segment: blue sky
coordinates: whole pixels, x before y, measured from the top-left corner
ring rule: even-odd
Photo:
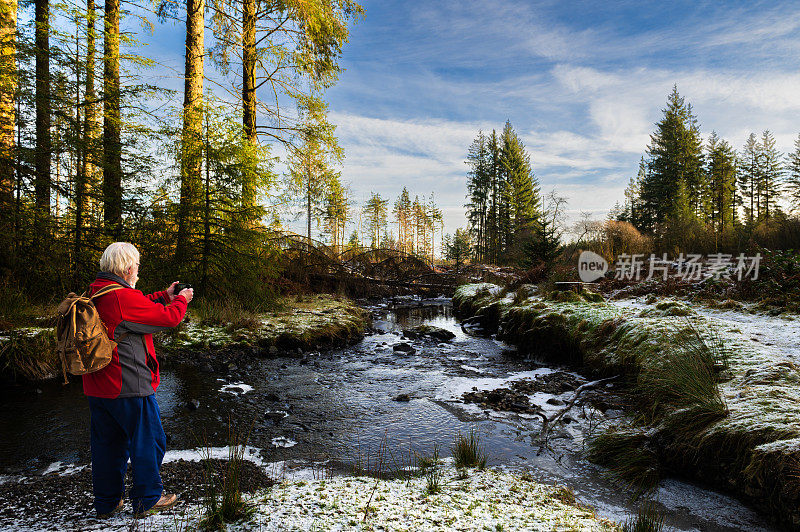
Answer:
[[[345,68],[337,85],[328,92],[330,112],[346,154],[341,174],[359,201],[374,191],[394,200],[405,184],[413,195],[434,193],[444,211],[447,233],[465,224],[466,150],[479,130],[500,129],[509,118],[530,152],[534,171],[545,193],[554,188],[569,199],[570,218],[574,220],[580,211],[590,211],[599,219],[619,200],[630,176],[634,174],[673,83],[693,106],[705,138],[713,129],[739,149],[749,133],[771,129],[782,152],[791,151],[800,126],[800,2],[527,2],[479,0],[407,2],[366,0],[366,17],[354,26],[340,64]],[[157,42],[148,51],[166,64],[182,68],[182,25],[170,25],[157,28]]]

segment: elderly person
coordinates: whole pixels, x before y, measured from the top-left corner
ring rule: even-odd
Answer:
[[[165,452],[166,440],[155,395],[159,382],[159,367],[154,348],[152,333],[176,326],[182,321],[193,295],[191,287],[175,294],[176,281],[166,290],[147,295],[134,288],[138,279],[139,253],[131,243],[117,242],[107,247],[100,259],[100,271],[90,287],[90,295],[114,283],[125,287],[104,294],[93,300],[99,315],[107,329],[108,336],[117,343],[110,363],[103,369],[83,376],[84,393],[88,396],[91,416],[91,448],[94,506],[99,516],[108,516],[122,509],[127,463],[130,458],[134,482],[129,493],[135,515],[141,515],[173,507],[178,500],[175,494],[164,494],[159,470]]]

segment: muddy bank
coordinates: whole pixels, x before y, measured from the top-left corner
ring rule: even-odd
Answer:
[[[154,337],[160,362],[164,368],[177,364],[189,364],[214,372],[225,374],[241,365],[248,359],[285,356],[302,357],[304,352],[342,347],[353,344],[361,339],[370,322],[369,313],[348,299],[324,294],[317,294],[283,298],[277,305],[278,310],[244,317],[232,316],[230,320],[213,313],[190,309],[181,326]],[[22,382],[44,381],[61,375],[61,364],[55,352],[56,342],[54,328],[26,327],[0,333],[0,379]]]
[[[546,300],[519,292],[506,295],[495,285],[483,284],[460,287],[453,299],[456,312],[508,342],[516,344],[522,353],[534,353],[557,362],[578,365],[597,375],[623,375],[649,424],[633,428],[637,438],[644,435],[649,449],[655,449],[662,473],[675,472],[736,493],[748,500],[786,528],[800,529],[800,370],[794,362],[765,351],[762,345],[716,327],[713,320],[697,315],[688,305],[667,300],[647,309],[622,309],[596,300],[593,294],[566,294]],[[702,386],[703,382],[666,381],[672,369],[691,359],[692,351],[688,337],[699,332],[704,344],[724,350],[724,363],[713,369],[719,403],[710,391],[697,392],[698,402],[688,401],[694,391],[680,395],[680,386]]]

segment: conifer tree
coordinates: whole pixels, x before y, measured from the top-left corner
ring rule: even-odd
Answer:
[[[51,106],[50,65],[50,9],[49,0],[35,0],[35,35],[36,93],[35,101],[36,109],[35,192],[37,215],[45,219],[49,216],[51,196],[51,158],[52,154],[51,137]],[[40,225],[37,229],[37,233],[45,229]]]
[[[179,263],[183,261],[190,248],[196,229],[200,200],[201,189],[203,118],[204,43],[205,17],[205,0],[186,0],[184,89],[181,168],[180,199],[178,218],[178,232],[176,253]]]
[[[502,188],[500,180],[502,179],[502,170],[500,154],[500,146],[499,139],[494,129],[487,142],[487,147],[489,154],[489,169],[488,174],[489,184],[489,196],[486,227],[486,261],[493,263],[498,263],[500,251],[500,232],[501,204],[502,200],[501,195]]]
[[[12,210],[15,173],[15,135],[17,76],[16,58],[17,54],[17,0],[0,0],[0,212],[0,246],[0,260],[6,265],[10,248],[10,237],[12,233]]]
[[[722,233],[733,228],[736,217],[736,158],[734,150],[727,141],[719,139],[716,132],[712,132],[708,143],[707,160],[707,192],[705,196],[705,213],[707,220],[715,231]]]
[[[758,186],[759,207],[758,212],[759,219],[768,219],[778,213],[777,202],[780,194],[783,171],[781,163],[783,156],[775,147],[775,140],[770,131],[766,129],[762,135],[760,143],[759,164],[760,168]]]
[[[501,162],[504,173],[506,188],[506,197],[509,201],[509,216],[511,220],[511,233],[524,228],[538,221],[540,214],[540,205],[538,183],[533,174],[530,162],[530,157],[526,152],[524,146],[511,125],[510,121],[507,121],[502,134],[502,143]]]
[[[470,168],[467,185],[469,202],[467,206],[467,218],[475,244],[475,254],[478,261],[485,260],[487,245],[487,236],[488,214],[491,191],[491,160],[486,138],[481,130],[469,149],[466,163]]]
[[[339,252],[344,247],[345,229],[349,214],[349,207],[347,195],[347,190],[343,187],[338,173],[332,173],[328,181],[325,193],[323,218],[325,223],[325,229],[330,238],[330,242],[336,252]]]
[[[387,208],[388,200],[384,199],[377,193],[371,193],[371,197],[366,203],[364,207],[364,212],[371,241],[371,248],[379,248],[381,245],[380,235],[384,232],[387,222]]]
[[[663,111],[664,116],[656,125],[656,130],[651,136],[651,142],[647,149],[648,158],[646,175],[641,185],[641,228],[652,232],[658,223],[662,222],[673,209],[678,193],[679,182],[683,182],[692,208],[697,213],[703,174],[702,146],[696,119],[692,113],[691,108],[679,94],[675,86],[668,98],[667,106]]]
[[[786,166],[788,199],[792,210],[795,212],[800,212],[800,134],[795,141],[795,150],[787,155],[787,162]]]
[[[740,192],[740,202],[743,207],[746,222],[751,226],[757,218],[759,209],[758,202],[758,196],[760,177],[760,150],[759,143],[755,134],[751,133],[746,141],[741,153],[738,176],[738,180]]]
[[[400,195],[395,202],[392,211],[397,220],[398,226],[398,242],[400,251],[406,252],[410,253],[413,247],[413,229],[411,224],[412,216],[412,205],[408,191],[405,186]]]
[[[122,234],[122,170],[121,159],[122,153],[121,130],[120,73],[120,0],[105,0],[104,35],[104,50],[103,54],[104,66],[103,111],[104,115],[103,130],[103,196],[104,200],[103,207],[105,232],[116,240],[120,239]]]

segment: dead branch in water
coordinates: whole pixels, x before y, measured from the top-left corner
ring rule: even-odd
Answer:
[[[619,376],[604,378],[581,385],[576,389],[574,394],[566,406],[548,418],[542,411],[536,412],[543,420],[542,428],[540,432],[540,436],[543,440],[542,447],[539,452],[540,453],[547,444],[547,438],[551,429],[576,403],[581,394],[585,391],[596,387],[600,384],[606,382],[619,378]]]

